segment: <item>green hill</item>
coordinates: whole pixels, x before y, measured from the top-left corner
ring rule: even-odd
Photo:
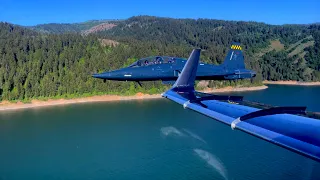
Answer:
[[[287,80],[320,81],[320,25],[291,25],[277,26],[254,22],[227,21],[207,19],[177,19],[146,16],[138,16],[121,21],[117,21],[115,26],[110,27],[103,31],[99,30],[86,35],[78,33],[106,22],[95,21],[83,23],[79,23],[75,26],[51,24],[34,26],[38,28],[26,28],[6,23],[0,23],[0,94],[2,100],[26,100],[34,98],[54,98],[84,96],[106,93],[111,94],[122,94],[127,95],[139,92],[150,93],[160,93],[167,87],[158,82],[144,82],[142,88],[134,83],[108,81],[104,84],[101,80],[90,78],[92,73],[123,67],[136,59],[152,55],[165,55],[187,57],[194,47],[199,47],[205,50],[200,57],[202,61],[216,64],[220,64],[223,60],[231,42],[236,41],[241,43],[245,54],[245,61],[248,67],[257,71],[258,75],[254,80],[224,81],[224,85],[242,85],[259,84],[263,80]],[[218,85],[213,81],[207,84],[211,87]],[[112,47],[105,41],[116,42]]]
[[[92,21],[88,21],[80,23],[56,23],[42,24],[34,26],[29,26],[25,28],[27,28],[43,33],[53,33],[57,34],[66,33],[80,33],[89,30],[89,29],[104,23],[116,23],[120,20],[90,20]]]

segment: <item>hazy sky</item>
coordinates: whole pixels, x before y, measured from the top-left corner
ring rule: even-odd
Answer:
[[[184,18],[207,18],[227,20],[234,20],[257,21],[272,24],[302,24],[320,22],[320,0],[259,0],[255,1],[251,0],[215,0],[197,0],[193,1],[187,0],[163,0],[159,1],[155,0],[90,0],[46,0],[0,0],[0,21],[4,21],[16,24],[25,25],[32,25],[46,23],[65,23],[80,22],[97,19],[123,19],[137,15],[149,15],[165,17]]]

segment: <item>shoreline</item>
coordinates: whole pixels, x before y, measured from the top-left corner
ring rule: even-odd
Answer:
[[[270,84],[285,85],[292,85],[307,86],[320,86],[320,82],[308,82],[292,81],[269,81],[265,80],[264,79],[263,84]]]
[[[263,90],[268,88],[268,86],[264,85],[260,85],[262,86],[245,87],[235,87],[229,86],[217,89],[207,88],[203,90],[202,91],[202,92],[207,93],[216,93],[231,92],[235,92],[252,91]]]
[[[56,100],[50,99],[46,101],[36,100],[32,100],[31,103],[23,103],[19,101],[17,103],[13,103],[8,101],[4,101],[0,102],[0,111],[5,111],[25,109],[34,108],[48,107],[53,106],[57,106],[75,104],[85,103],[102,102],[112,102],[119,101],[138,100],[157,99],[161,98],[161,94],[156,94],[152,95],[140,93],[135,94],[137,95],[129,96],[108,95],[94,96],[81,98],[69,99],[58,99]],[[245,91],[249,91],[262,90],[268,88],[267,86],[263,85],[264,86],[246,87],[232,87],[230,86],[222,88],[216,89],[209,88],[202,90],[202,92],[209,93],[232,92]]]
[[[139,100],[152,99],[161,98],[160,94],[151,95],[147,94],[138,93],[136,95],[130,96],[106,95],[96,96],[94,96],[81,98],[69,99],[50,99],[46,101],[36,100],[32,100],[31,103],[23,103],[19,101],[16,103],[5,101],[0,102],[0,111],[16,110],[21,109],[35,108],[53,106],[65,105],[76,104],[84,103],[103,102],[109,102],[122,101],[135,100]]]

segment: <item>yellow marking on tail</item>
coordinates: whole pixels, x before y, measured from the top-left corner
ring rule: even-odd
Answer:
[[[241,46],[237,45],[233,45],[232,44],[231,49],[242,50]]]

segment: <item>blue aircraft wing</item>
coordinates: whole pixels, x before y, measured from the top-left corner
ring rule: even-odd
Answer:
[[[190,109],[210,117],[231,127],[231,129],[237,129],[275,144],[318,161],[320,161],[320,120],[312,118],[306,116],[306,107],[272,107],[262,108],[257,104],[251,103],[247,101],[243,101],[243,97],[239,96],[222,96],[198,92],[194,90],[195,81],[197,69],[197,65],[200,57],[200,49],[195,49],[191,54],[178,79],[172,87],[171,89],[163,93],[162,96],[182,105],[186,108]]]

